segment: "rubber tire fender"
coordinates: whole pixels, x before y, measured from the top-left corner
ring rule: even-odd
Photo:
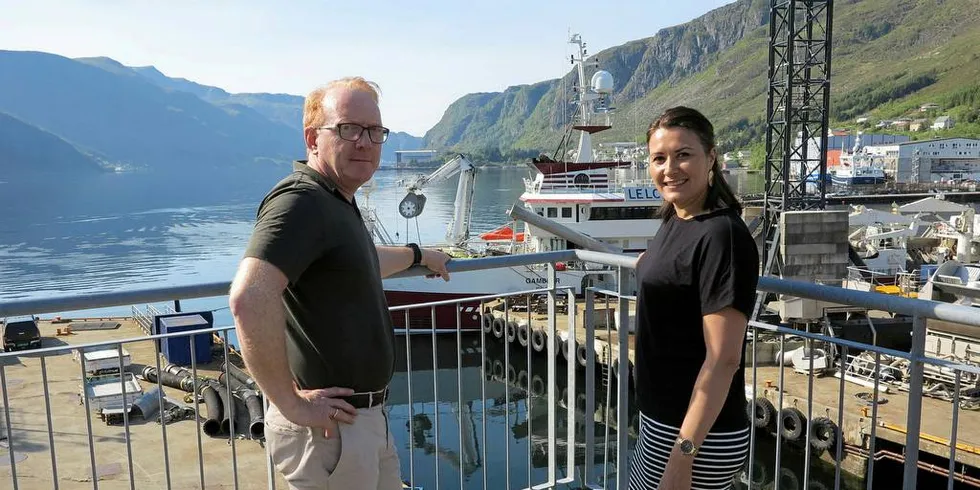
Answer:
[[[804,415],[797,409],[793,407],[786,407],[781,410],[779,415],[782,420],[781,436],[785,439],[791,441],[797,441],[806,434],[806,420]]]

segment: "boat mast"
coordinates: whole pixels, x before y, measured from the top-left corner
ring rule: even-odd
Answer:
[[[576,89],[578,96],[578,101],[580,112],[580,117],[579,126],[589,126],[590,120],[589,101],[595,98],[595,94],[590,93],[589,86],[586,82],[585,73],[585,61],[587,52],[586,45],[582,40],[581,35],[576,33],[571,36],[570,43],[578,45],[578,58],[573,53],[571,62],[576,66],[578,78],[578,83]],[[588,131],[580,130],[580,139],[577,151],[577,162],[593,162],[593,156],[591,135]]]

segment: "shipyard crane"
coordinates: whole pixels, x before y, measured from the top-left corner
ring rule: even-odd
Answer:
[[[447,241],[452,244],[461,244],[468,239],[473,196],[478,168],[462,154],[458,154],[428,175],[421,174],[406,186],[407,194],[398,205],[399,214],[406,219],[411,219],[420,215],[423,211],[426,200],[422,190],[433,182],[447,180],[460,173],[458,182],[453,217],[447,227]]]

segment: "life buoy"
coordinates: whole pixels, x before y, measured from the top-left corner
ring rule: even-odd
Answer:
[[[517,326],[516,336],[519,343],[522,347],[527,347],[529,342],[529,330],[527,324],[521,324]]]
[[[486,314],[482,317],[483,332],[489,333],[492,331],[494,318],[492,315]]]
[[[531,333],[530,341],[531,345],[535,352],[542,352],[546,349],[547,343],[547,334],[541,329],[534,329]]]
[[[805,418],[803,414],[797,409],[793,407],[787,407],[782,409],[779,413],[782,423],[781,435],[785,439],[791,441],[798,441],[802,435],[806,433]]]
[[[776,414],[775,406],[765,397],[757,397],[755,400],[754,412],[753,409],[752,403],[748,403],[747,406],[748,412],[755,428],[763,429],[769,427],[773,421]]]
[[[505,329],[506,324],[503,318],[498,317],[494,317],[492,321],[492,330],[494,337],[499,339],[503,337]]]
[[[506,329],[506,339],[509,343],[514,342],[517,335],[517,324],[512,320],[507,322]]]
[[[812,420],[812,428],[810,436],[810,443],[813,448],[819,451],[829,450],[835,444],[837,433],[837,426],[832,420],[826,417],[817,417]]]

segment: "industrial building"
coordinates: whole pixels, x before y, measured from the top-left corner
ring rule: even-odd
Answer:
[[[964,181],[980,181],[980,139],[966,138],[940,138],[928,140],[911,141],[894,144],[865,146],[864,151],[871,156],[875,163],[881,163],[887,175],[899,183],[949,182]]]

